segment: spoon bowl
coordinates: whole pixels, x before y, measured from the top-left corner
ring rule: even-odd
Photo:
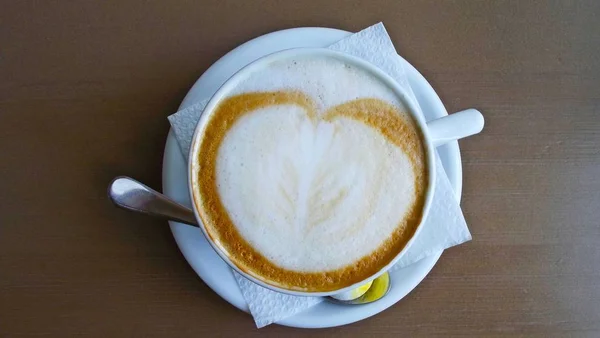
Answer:
[[[376,301],[384,297],[388,293],[391,288],[391,282],[389,273],[385,272],[380,276],[373,280],[373,282],[367,291],[361,296],[355,299],[349,300],[341,300],[331,297],[326,297],[326,300],[333,303],[344,305],[359,305],[368,304]]]

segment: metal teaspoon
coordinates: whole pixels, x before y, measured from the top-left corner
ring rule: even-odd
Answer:
[[[199,227],[194,214],[192,210],[174,201],[166,196],[127,176],[118,176],[110,184],[108,190],[108,197],[116,206],[127,210],[175,221],[197,227]],[[346,305],[360,305],[374,302],[385,296],[391,288],[390,277],[386,271],[384,274],[375,279],[367,291],[361,296],[352,300],[343,301],[327,296],[327,300],[334,303]]]

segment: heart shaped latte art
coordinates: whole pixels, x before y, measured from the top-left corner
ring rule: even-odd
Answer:
[[[378,271],[399,253],[410,238],[421,220],[426,182],[424,149],[418,129],[409,116],[381,99],[365,98],[350,101],[324,111],[317,111],[309,96],[295,90],[241,94],[224,99],[217,108],[208,124],[198,153],[197,180],[199,193],[195,200],[208,233],[239,268],[257,277],[279,286],[304,290],[331,290],[360,281]]]

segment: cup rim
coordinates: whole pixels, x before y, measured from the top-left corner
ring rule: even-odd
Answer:
[[[381,69],[369,62],[357,57],[325,48],[292,48],[269,54],[258,59],[245,66],[234,74],[215,92],[206,105],[195,128],[191,143],[188,159],[188,188],[195,217],[203,234],[213,249],[230,267],[246,278],[259,285],[277,292],[298,296],[328,296],[348,291],[358,287],[378,277],[390,269],[409,250],[420,231],[429,213],[431,207],[436,179],[435,161],[436,161],[433,144],[424,118],[419,108],[408,94],[397,82]],[[298,56],[321,56],[332,57],[362,68],[375,76],[393,91],[398,98],[406,107],[420,129],[425,143],[428,172],[428,184],[421,222],[417,226],[415,232],[402,249],[388,264],[381,268],[378,272],[363,280],[343,288],[331,291],[318,291],[314,292],[288,289],[272,284],[267,279],[263,280],[238,267],[229,257],[225,251],[214,241],[207,231],[198,210],[195,197],[194,178],[195,168],[201,137],[216,107],[246,75],[262,68],[266,64],[283,59]]]

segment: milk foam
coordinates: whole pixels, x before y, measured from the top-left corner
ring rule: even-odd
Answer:
[[[379,98],[404,110],[393,92],[376,78],[364,71],[330,58],[308,58],[275,62],[259,72],[252,74],[233,90],[232,95],[260,91],[294,90],[303,92],[312,98],[316,105],[317,116],[312,116],[302,107],[291,104],[266,106],[244,115],[227,132],[217,154],[216,177],[220,199],[240,235],[255,249],[273,263],[284,269],[309,272],[335,270],[353,263],[376,250],[393,232],[406,216],[416,197],[415,175],[410,158],[401,148],[391,142],[378,130],[358,120],[341,116],[329,121],[321,118],[326,109],[359,98]]]
[[[401,110],[405,111],[404,107],[392,90],[372,75],[362,69],[330,57],[311,57],[272,62],[267,68],[252,74],[233,89],[232,95],[251,92],[282,90],[293,90],[300,91],[312,98],[317,106],[317,110],[322,113],[329,108],[359,98],[378,98],[396,106]]]

